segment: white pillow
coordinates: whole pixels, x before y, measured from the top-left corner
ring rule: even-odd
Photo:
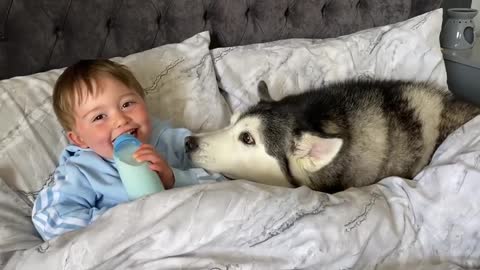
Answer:
[[[209,50],[210,37],[208,32],[202,32],[180,43],[166,45],[122,58],[111,59],[129,66],[147,92],[146,99],[153,116],[170,121],[172,125],[186,127],[194,131],[217,129],[227,123],[230,117],[230,109],[218,89]],[[37,192],[51,180],[51,174],[55,169],[60,152],[66,146],[67,141],[53,111],[51,99],[54,83],[64,69],[57,69],[46,72],[0,81],[0,175],[9,185],[32,203]]]
[[[169,121],[175,126],[188,128],[193,131],[202,131],[218,129],[228,123],[230,116],[230,110],[224,98],[218,90],[213,64],[209,50],[210,38],[209,31],[204,31],[180,43],[164,45],[156,48],[122,58],[111,59],[129,67],[145,90],[150,112],[157,117]]]
[[[335,81],[356,78],[373,78],[414,80],[434,82],[446,88],[446,72],[439,42],[443,11],[439,9],[395,24],[365,30],[352,34],[336,38],[324,39],[291,39],[265,43],[234,47],[213,49],[212,54],[220,88],[228,93],[228,101],[234,111],[243,111],[249,106],[258,102],[257,85],[260,80],[267,81],[272,99],[279,99],[286,95],[301,92],[308,89],[317,88],[327,83]]]
[[[7,186],[0,177],[0,219],[1,223],[0,228],[0,265],[8,260],[8,257],[12,255],[15,251],[27,249],[43,242],[43,241],[37,233],[34,227],[30,216],[31,212],[30,206],[23,200],[11,189]]]

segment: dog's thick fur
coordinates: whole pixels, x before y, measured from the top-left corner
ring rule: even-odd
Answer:
[[[221,130],[187,138],[186,147],[194,163],[209,170],[222,173],[233,178],[240,178],[268,184],[291,186],[307,185],[313,189],[328,192],[336,192],[347,188],[368,185],[376,182],[387,176],[396,176],[411,178],[428,164],[435,149],[453,131],[480,113],[480,109],[473,105],[460,101],[448,92],[429,84],[397,81],[347,81],[300,94],[288,96],[278,101],[269,100],[268,89],[264,82],[259,83],[259,92],[263,100],[242,114],[233,116],[231,125]]]

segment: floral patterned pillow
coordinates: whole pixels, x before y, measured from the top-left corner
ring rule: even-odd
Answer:
[[[279,99],[286,95],[301,92],[309,89],[316,88],[333,81],[357,78],[371,78],[428,81],[436,83],[443,87],[447,87],[446,80],[446,72],[439,42],[443,11],[439,9],[398,23],[365,30],[341,37],[325,39],[291,39],[251,45],[213,49],[212,53],[219,86],[229,94],[227,100],[234,111],[242,111],[259,100],[257,92],[257,84],[261,79],[267,82],[272,98]]]
[[[153,49],[123,57],[113,58],[112,60],[122,63],[130,68],[146,91],[146,97],[149,108],[153,116],[168,121],[174,126],[186,127],[194,131],[218,129],[228,123],[230,116],[230,110],[218,88],[209,49],[210,39],[209,32],[202,32],[180,43],[163,45]],[[29,203],[33,202],[37,192],[53,181],[52,173],[55,169],[60,152],[68,144],[63,132],[54,114],[51,102],[53,87],[63,68],[46,72],[4,80],[0,82],[0,177]]]

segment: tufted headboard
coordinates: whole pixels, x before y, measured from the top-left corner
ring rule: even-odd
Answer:
[[[363,29],[397,22],[439,7],[442,0],[148,0],[0,0],[0,79],[29,74],[65,66],[83,58],[107,58],[117,56],[123,56],[168,43],[179,42],[201,31],[210,30],[212,37],[212,47],[240,45],[295,37],[324,38],[347,34]]]

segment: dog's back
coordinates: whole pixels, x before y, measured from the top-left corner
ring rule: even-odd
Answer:
[[[231,178],[240,178],[273,185],[293,186],[306,185],[314,189],[326,192],[335,192],[351,187],[369,185],[389,176],[412,178],[429,162],[433,153],[439,144],[453,131],[480,113],[480,109],[474,106],[455,99],[448,91],[427,84],[395,81],[347,81],[300,94],[288,96],[278,101],[272,101],[268,94],[268,88],[263,81],[259,85],[260,102],[243,113],[233,117],[230,125],[220,130],[189,137],[186,141],[186,150],[195,165],[211,171],[222,173]]]
[[[450,133],[480,113],[480,109],[472,105],[456,99],[448,92],[427,84],[395,81],[351,81],[331,85],[319,90],[286,97],[278,102],[262,102],[252,108],[247,114],[258,113],[268,107],[271,115],[269,122],[276,123],[275,118],[282,117],[284,123],[290,123],[292,135],[308,132],[327,138],[340,138],[344,141],[341,149],[336,155],[334,159],[318,171],[310,172],[307,179],[292,179],[297,184],[305,184],[322,191],[333,192],[353,186],[360,186],[372,184],[388,176],[397,176],[411,178],[427,165],[435,149]],[[266,122],[267,129],[270,124]]]

